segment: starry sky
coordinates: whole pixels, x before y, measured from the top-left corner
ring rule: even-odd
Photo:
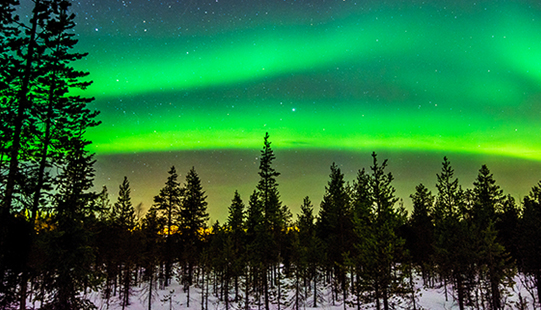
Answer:
[[[353,180],[358,169],[370,167],[372,150],[382,159],[389,159],[389,171],[393,173],[398,195],[408,207],[415,186],[422,182],[434,191],[443,156],[449,157],[462,185],[470,188],[481,165],[486,163],[503,190],[520,200],[541,177],[541,6],[538,1],[473,1],[235,0],[80,0],[71,7],[77,16],[78,49],[90,53],[86,59],[75,64],[78,69],[89,71],[94,85],[83,94],[96,97],[93,107],[101,111],[102,125],[88,132],[97,160],[96,187],[106,185],[114,198],[124,175],[130,179],[134,204],[141,202],[146,209],[166,181],[168,168],[174,164],[182,178],[195,165],[207,193],[211,218],[224,220],[235,189],[239,191],[245,202],[257,184],[258,158],[265,132],[269,132],[277,158],[275,162],[283,201],[296,213],[304,196],[309,195],[317,208],[323,195],[332,161],[341,166],[348,180]]]

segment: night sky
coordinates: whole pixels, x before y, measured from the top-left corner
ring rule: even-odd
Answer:
[[[499,185],[520,200],[541,177],[541,5],[536,1],[464,1],[238,0],[134,1],[88,0],[74,3],[73,9],[77,16],[78,49],[90,55],[75,67],[88,71],[94,84],[84,95],[97,97],[92,106],[101,111],[102,125],[87,134],[97,158],[96,188],[107,185],[114,201],[124,174],[131,182],[133,203],[148,208],[166,180],[169,167],[175,165],[183,180],[190,167],[195,166],[207,193],[211,218],[223,221],[236,188],[246,203],[257,183],[258,159],[265,132],[269,132],[276,156],[275,167],[282,174],[278,179],[283,200],[296,214],[304,196],[309,195],[317,208],[323,195],[332,162],[341,166],[348,180],[353,180],[358,169],[370,167],[372,151],[377,151],[381,160],[388,158],[398,197],[403,198],[406,206],[411,205],[409,196],[421,181],[435,192],[436,173],[440,172],[443,156],[448,156],[463,187],[471,187],[481,165],[487,164]]]

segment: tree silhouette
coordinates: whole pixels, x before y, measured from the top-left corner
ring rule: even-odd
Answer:
[[[413,203],[413,211],[408,225],[411,231],[408,245],[414,264],[420,267],[423,278],[426,283],[428,279],[430,270],[433,265],[434,251],[434,227],[432,214],[433,210],[435,197],[432,194],[423,184],[419,184],[414,194],[410,195]]]
[[[272,167],[272,163],[275,158],[269,139],[268,131],[264,138],[264,147],[261,151],[259,171],[260,180],[257,186],[258,198],[261,199],[261,203],[263,214],[263,228],[261,235],[266,241],[265,253],[262,257],[263,269],[262,275],[265,309],[269,310],[270,305],[269,294],[269,281],[267,277],[269,268],[274,268],[280,264],[284,254],[285,244],[284,236],[285,230],[289,222],[291,215],[287,207],[282,205],[278,189],[278,185],[276,178],[281,174]],[[280,299],[280,279],[277,279],[278,287],[278,299]],[[279,269],[275,274],[280,277]],[[278,307],[280,307],[280,301],[278,301]]]
[[[165,224],[164,231],[165,229],[166,240],[164,250],[164,256],[165,260],[163,281],[164,286],[169,286],[171,279],[171,272],[174,255],[174,241],[175,233],[179,226],[180,209],[182,203],[183,191],[178,180],[178,175],[174,166],[172,166],[168,173],[169,175],[165,184],[158,195],[154,197],[154,203],[153,207],[159,218],[163,219]]]
[[[48,275],[46,287],[49,291],[51,299],[46,301],[47,308],[56,309],[86,308],[91,303],[79,295],[84,290],[89,282],[97,284],[98,277],[92,267],[94,260],[94,252],[89,241],[91,232],[84,226],[94,217],[96,193],[89,191],[93,185],[94,170],[93,166],[94,162],[93,157],[84,150],[85,144],[76,139],[75,144],[67,156],[67,165],[59,176],[54,214],[56,229],[50,233],[46,249],[48,258],[47,263],[48,270],[55,272]]]
[[[227,226],[229,230],[229,235],[232,245],[233,259],[231,269],[231,273],[234,282],[235,296],[235,301],[239,302],[239,277],[243,275],[245,267],[246,256],[245,251],[246,246],[245,241],[246,235],[244,230],[245,224],[245,206],[237,190],[235,191],[229,211],[227,222]]]
[[[326,257],[325,266],[328,271],[332,271],[337,278],[341,287],[344,297],[347,292],[346,285],[346,275],[342,267],[344,264],[344,255],[352,246],[352,215],[350,203],[350,198],[345,185],[344,176],[339,167],[334,162],[331,166],[330,179],[326,187],[324,196],[321,205],[317,225],[318,236],[322,242],[325,249]],[[337,291],[335,288],[335,296]]]
[[[523,202],[524,206],[523,217],[521,223],[522,240],[521,241],[521,250],[522,268],[527,275],[533,277],[537,291],[537,300],[539,301],[541,297],[541,229],[539,224],[541,221],[541,182],[533,186],[528,196],[525,197]]]
[[[184,248],[184,259],[187,265],[183,276],[186,290],[186,284],[188,289],[193,283],[193,268],[202,250],[202,240],[204,232],[207,227],[207,222],[209,218],[207,211],[206,195],[202,188],[200,179],[193,166],[186,176],[186,181],[184,189],[184,198],[182,202],[180,213],[180,230]]]
[[[471,228],[468,223],[462,220],[464,213],[464,194],[458,183],[458,179],[454,178],[454,172],[447,158],[444,157],[441,173],[436,175],[438,181],[436,185],[438,192],[434,209],[435,233],[435,245],[436,263],[439,268],[439,272],[442,278],[452,283],[457,295],[458,303],[461,310],[466,309],[467,293],[472,290],[471,285],[468,281],[472,272],[474,251],[472,240]],[[447,281],[444,285],[446,289]]]

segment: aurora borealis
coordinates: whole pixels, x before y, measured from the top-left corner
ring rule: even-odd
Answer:
[[[541,110],[541,5],[534,1],[382,1],[321,0],[307,1],[280,0],[258,1],[228,0],[147,1],[82,0],[72,6],[77,18],[78,48],[90,54],[75,67],[88,71],[94,84],[84,95],[97,97],[93,105],[101,112],[102,125],[87,134],[98,160],[97,187],[105,183],[114,194],[124,175],[128,175],[133,188],[135,204],[140,200],[148,207],[165,181],[167,168],[174,164],[183,173],[195,165],[209,196],[209,210],[212,218],[222,218],[236,188],[246,202],[257,181],[257,160],[265,132],[269,132],[276,153],[282,199],[294,210],[308,194],[317,206],[324,191],[330,164],[334,161],[343,166],[349,181],[354,178],[356,169],[368,167],[371,152],[376,151],[389,160],[391,173],[395,174],[398,194],[406,203],[419,181],[432,188],[444,154],[450,158],[463,186],[469,187],[481,164],[487,163],[503,189],[517,195],[525,195],[541,176],[541,146],[539,117]]]

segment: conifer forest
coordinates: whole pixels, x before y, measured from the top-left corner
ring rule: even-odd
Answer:
[[[100,126],[99,112],[90,105],[95,99],[84,95],[91,83],[86,72],[75,69],[72,65],[88,55],[76,49],[75,15],[70,12],[71,2],[67,0],[33,0],[33,8],[25,20],[16,13],[19,0],[2,0],[0,9],[0,309],[129,309],[136,301],[150,310],[159,302],[158,291],[166,291],[173,285],[181,286],[184,296],[180,305],[170,303],[169,309],[329,309],[424,309],[419,303],[422,288],[438,289],[444,299],[453,301],[457,309],[541,309],[541,182],[532,185],[529,194],[519,201],[503,191],[487,165],[482,165],[473,184],[459,183],[450,159],[444,157],[433,184],[418,184],[409,197],[397,197],[388,161],[373,153],[370,167],[360,167],[355,180],[347,180],[339,166],[331,161],[327,185],[320,205],[315,205],[307,195],[300,203],[300,212],[294,215],[280,199],[280,175],[273,162],[280,154],[273,151],[272,132],[261,135],[260,148],[253,150],[259,161],[258,181],[249,197],[241,197],[238,191],[231,192],[227,220],[210,222],[206,191],[195,167],[172,167],[163,173],[163,187],[155,194],[151,208],[144,213],[132,202],[130,180],[125,176],[113,201],[109,196],[110,188],[95,189],[95,154],[89,150],[87,131]],[[90,293],[98,294],[103,303],[98,306],[88,297]],[[406,210],[402,199],[411,201],[412,210]],[[518,293],[512,289],[519,284],[525,289]]]

